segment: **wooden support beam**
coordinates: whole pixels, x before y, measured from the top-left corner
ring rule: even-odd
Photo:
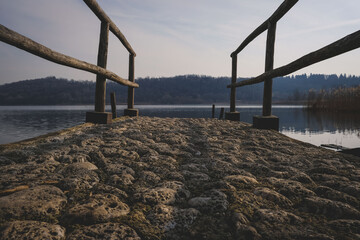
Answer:
[[[227,85],[228,88],[234,87],[239,87],[247,85],[250,85],[262,82],[268,79],[287,75],[306,67],[311,65],[322,61],[339,55],[350,51],[356,49],[360,47],[360,30],[359,30],[339,40],[316,51],[310,53],[286,65],[264,73],[254,78],[247,80],[242,81],[235,84]]]
[[[124,46],[132,55],[136,56],[136,54],[129,43],[125,37],[118,28],[107,15],[104,11],[99,5],[96,0],[83,0],[85,3],[93,12],[99,19],[102,22],[108,22],[110,27],[110,31],[119,39]]]
[[[235,112],[236,110],[236,89],[234,86],[232,89],[231,87],[230,98],[230,112]],[[233,55],[232,58],[232,78],[231,80],[232,84],[236,83],[237,75],[237,55]]]
[[[276,22],[274,23],[268,22],[268,27],[267,42],[266,47],[265,68],[265,72],[272,70],[273,70],[274,60],[275,39],[276,33]],[[270,116],[272,111],[271,109],[272,107],[272,78],[270,78],[264,81],[263,105],[263,116]]]
[[[110,97],[111,103],[112,117],[113,119],[117,118],[116,105],[116,97],[115,92],[111,92]]]
[[[224,115],[224,108],[221,108],[220,111],[219,119],[223,119]]]
[[[118,83],[126,86],[139,87],[139,85],[135,83],[129,81],[118,76],[114,73],[98,66],[88,63],[54,51],[16,32],[11,30],[0,24],[0,40],[6,43],[26,51],[40,57],[48,60],[55,63],[66,66],[86,71],[97,74],[100,74],[104,76],[108,79]]]
[[[278,21],[299,1],[297,0],[285,0],[273,14],[263,23],[250,34],[241,44],[231,55],[231,56],[236,55],[240,52],[251,42],[262,33],[267,30],[268,26],[268,22],[276,23]]]
[[[134,60],[134,56],[130,54],[129,57],[129,81],[134,82],[135,82],[134,69],[135,71]],[[128,109],[133,109],[134,107],[134,88],[132,87],[128,87]]]
[[[98,57],[97,64],[99,67],[106,68],[107,62],[108,47],[109,31],[109,23],[105,22],[101,22],[100,36],[98,53]],[[97,73],[96,82],[95,107],[95,111],[98,112],[105,112],[106,89],[106,77],[102,75],[98,74]]]

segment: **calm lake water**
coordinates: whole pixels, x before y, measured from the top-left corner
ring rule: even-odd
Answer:
[[[335,144],[350,148],[360,147],[360,114],[318,113],[313,113],[305,110],[300,106],[288,106],[274,105],[272,113],[280,118],[280,131],[284,134],[293,138],[319,146],[321,144]],[[18,141],[74,126],[84,122],[86,111],[92,111],[94,106],[0,106],[0,144],[8,143]],[[211,105],[137,105],[141,116],[196,118],[207,118],[211,117]],[[241,117],[241,121],[252,123],[252,115],[261,115],[261,106],[241,106],[236,109],[240,112]],[[118,116],[122,115],[125,105],[117,106],[118,112]],[[229,108],[226,106],[216,106],[216,115],[218,118],[220,111],[220,107]],[[111,111],[108,105],[106,110]]]

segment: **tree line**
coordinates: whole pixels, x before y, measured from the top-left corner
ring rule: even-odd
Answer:
[[[231,82],[230,77],[215,77],[196,75],[183,75],[183,76],[152,78],[139,78],[135,81],[141,86],[135,90],[135,104],[197,104],[228,103],[229,99],[230,89],[225,87]],[[49,77],[39,79],[27,80],[1,85],[0,86],[0,105],[76,105],[94,104],[95,86],[95,82],[89,81],[77,81],[60,78]],[[360,77],[354,76],[338,75],[303,74],[305,75],[290,76],[274,79],[273,90],[273,102],[284,103],[288,102],[295,103],[300,103],[306,100],[310,89],[317,91],[330,89],[340,87],[350,87],[360,84]],[[263,88],[263,84],[257,84],[238,88],[237,89],[237,100],[243,103],[250,104],[262,103]],[[118,104],[125,104],[127,100],[127,87],[118,84],[107,80],[107,103],[110,102],[110,92],[115,92]],[[239,78],[238,81],[244,80]]]

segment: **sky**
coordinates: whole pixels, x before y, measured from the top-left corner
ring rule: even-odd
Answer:
[[[135,77],[168,77],[189,74],[216,76],[231,76],[231,60],[230,55],[250,33],[267,19],[283,1],[279,0],[118,0],[98,0],[99,4],[127,38],[137,55],[135,59]],[[100,22],[82,0],[0,0],[0,24],[32,39],[54,50],[87,62],[96,64],[100,29]],[[300,0],[277,24],[274,67],[285,65],[308,53],[316,50],[360,29],[360,0]],[[0,42],[0,84],[23,80],[52,76],[77,80],[95,80],[96,76],[93,74],[52,63],[2,42]],[[263,33],[238,55],[238,77],[255,77],[264,72],[265,58],[266,33]],[[360,75],[360,48],[353,51],[300,70],[294,74],[312,73],[327,74],[343,74]],[[107,68],[124,78],[128,78],[128,52],[113,34],[110,34],[108,61]]]

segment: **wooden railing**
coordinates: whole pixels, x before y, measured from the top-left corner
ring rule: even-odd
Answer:
[[[58,64],[78,69],[97,74],[96,81],[95,104],[95,112],[87,112],[86,121],[100,123],[107,123],[111,122],[111,113],[105,113],[106,79],[108,79],[128,87],[128,109],[125,110],[125,115],[136,116],[138,115],[138,111],[134,107],[134,89],[140,86],[135,83],[134,74],[134,60],[136,53],[118,28],[101,8],[95,0],[83,0],[86,4],[94,13],[98,17],[101,22],[100,39],[98,53],[97,65],[91,64],[63,54],[54,51],[16,32],[11,30],[0,24],[0,40],[14,46],[45,59]],[[120,41],[129,52],[129,72],[128,79],[122,78],[116,74],[106,69],[108,48],[109,31],[111,31]]]
[[[232,61],[232,71],[231,84],[226,87],[231,88],[230,97],[230,112],[226,113],[226,118],[230,120],[240,120],[240,114],[236,110],[235,101],[236,103],[236,88],[239,87],[264,82],[263,106],[262,113],[262,117],[258,116],[254,116],[253,121],[254,127],[261,128],[279,129],[279,122],[277,117],[273,116],[271,108],[272,104],[272,79],[276,77],[284,76],[311,65],[355,49],[360,47],[360,31],[357,31],[335,42],[316,51],[310,53],[284,66],[274,69],[273,70],[275,37],[276,33],[276,24],[299,0],[285,0],[269,19],[268,19],[250,34],[231,55]],[[265,72],[257,77],[239,82],[236,82],[237,78],[237,56],[245,47],[265,30],[268,30],[266,47],[265,68]]]

